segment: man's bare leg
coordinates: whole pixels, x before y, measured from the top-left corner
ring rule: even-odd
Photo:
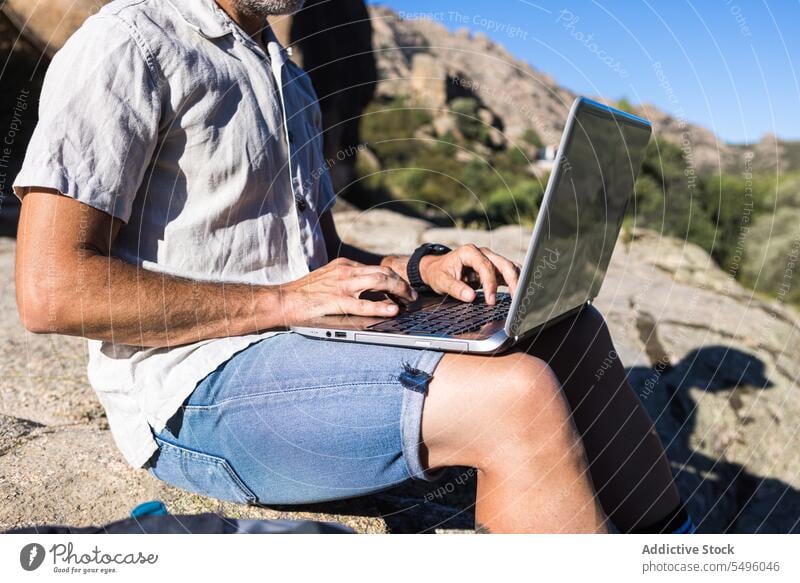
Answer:
[[[670,470],[669,464],[659,438],[647,413],[627,381],[625,371],[615,350],[607,326],[600,312],[590,306],[574,318],[570,318],[542,332],[529,345],[518,347],[549,363],[557,376],[573,412],[573,420],[583,439],[593,481],[604,510],[618,528],[624,532],[636,528],[641,529],[657,523],[677,508],[681,501]]]
[[[605,516],[595,496],[581,439],[571,419],[570,408],[552,371],[540,360],[524,353],[513,353],[491,358],[461,354],[446,354],[437,368],[426,398],[422,420],[423,464],[430,468],[449,466],[471,466],[478,469],[478,486],[476,512],[476,526],[479,531],[504,532],[605,532]]]

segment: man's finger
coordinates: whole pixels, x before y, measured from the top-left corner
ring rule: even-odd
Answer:
[[[467,284],[460,280],[446,274],[443,284],[437,287],[443,290],[447,295],[465,302],[472,302],[476,297],[476,293],[474,289]]]
[[[516,265],[506,258],[494,252],[490,249],[480,249],[484,254],[495,266],[500,273],[504,282],[509,287],[512,297],[515,293],[518,285],[519,271]]]
[[[387,268],[377,268],[379,269],[368,270],[360,269],[354,270],[354,275],[343,287],[348,291],[350,295],[357,296],[361,293],[368,290],[375,291],[386,292],[408,302],[414,302],[417,298],[417,293],[406,281],[393,271]]]
[[[347,297],[342,297],[339,302],[339,308],[342,313],[348,315],[374,317],[391,317],[397,315],[399,308],[396,304],[388,300],[384,301],[375,301],[363,300]]]
[[[497,286],[497,278],[494,264],[479,250],[473,246],[466,246],[464,255],[462,257],[464,264],[477,272],[480,278],[487,303],[491,305],[495,303]]]

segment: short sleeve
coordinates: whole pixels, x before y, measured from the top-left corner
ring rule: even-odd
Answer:
[[[97,15],[89,18],[54,57],[45,77],[39,107],[39,120],[27,149],[22,167],[14,182],[14,192],[20,198],[24,187],[43,187],[56,189],[68,196],[127,222],[130,217],[134,199],[143,179],[157,142],[160,112],[159,84],[154,66],[145,47],[127,23],[112,15]]]

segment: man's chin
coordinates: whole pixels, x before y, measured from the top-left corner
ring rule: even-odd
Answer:
[[[262,17],[293,14],[298,11],[303,7],[305,0],[236,0],[235,3],[237,8],[241,11],[250,15]]]

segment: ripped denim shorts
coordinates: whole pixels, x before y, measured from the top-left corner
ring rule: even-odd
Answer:
[[[442,357],[441,352],[310,339],[293,333],[284,333],[262,340],[237,354],[200,382],[162,431],[154,435],[159,446],[147,468],[156,477],[181,488],[215,498],[243,503],[278,504],[304,504],[352,497],[387,489],[410,478],[431,479],[420,462],[420,436],[423,402],[433,372]]]

